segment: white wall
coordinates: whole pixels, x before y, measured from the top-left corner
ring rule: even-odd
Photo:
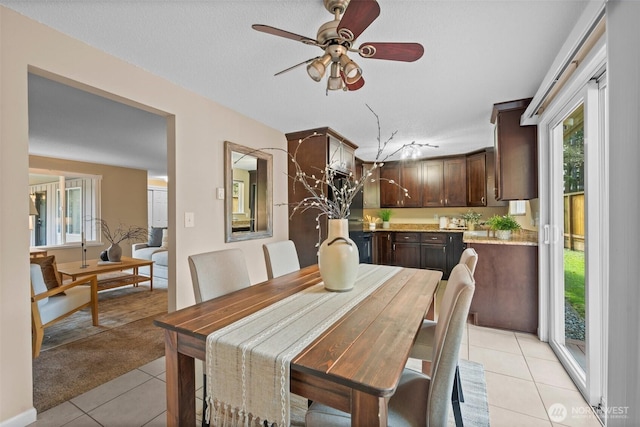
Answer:
[[[640,251],[638,223],[640,208],[640,101],[640,2],[611,0],[607,3],[608,65],[609,97],[610,192],[609,227],[610,241],[608,377],[608,408],[629,408],[626,417],[610,418],[607,426],[640,426]]]
[[[215,199],[215,189],[223,186],[223,142],[227,140],[252,147],[280,147],[286,150],[286,139],[282,133],[248,118],[142,70],[0,6],[0,207],[0,426],[21,426],[34,420],[32,390],[28,255],[28,203],[24,195],[28,188],[28,136],[27,71],[33,72],[167,117],[169,182],[170,266],[170,306],[179,308],[194,303],[186,256],[195,253],[237,246],[246,254],[252,284],[267,279],[261,247],[263,243],[288,238],[287,207],[274,207],[274,238],[224,244],[223,201]],[[277,171],[286,171],[286,158],[274,154],[274,202],[286,201],[286,175]],[[195,228],[183,228],[184,212],[194,212]]]

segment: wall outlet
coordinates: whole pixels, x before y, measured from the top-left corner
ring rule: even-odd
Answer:
[[[217,199],[219,200],[223,200],[224,198],[225,191],[224,188],[217,188]]]
[[[194,227],[195,225],[195,220],[194,213],[192,212],[185,212],[184,217],[184,226],[187,228]]]

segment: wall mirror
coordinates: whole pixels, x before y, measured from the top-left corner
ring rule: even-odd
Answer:
[[[256,149],[225,141],[225,220],[226,242],[272,237],[272,155]]]

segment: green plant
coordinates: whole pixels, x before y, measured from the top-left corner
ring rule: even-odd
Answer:
[[[482,215],[472,210],[468,210],[467,212],[461,215],[461,218],[464,219],[465,223],[470,224],[474,224],[478,223],[482,216]]]
[[[564,277],[565,299],[576,311],[584,320],[585,317],[585,261],[584,252],[574,251],[568,249],[564,249]]]
[[[390,209],[383,209],[379,212],[380,217],[384,223],[389,221],[392,214],[392,210]]]
[[[496,215],[492,216],[487,222],[492,230],[511,230],[509,231],[519,230],[521,227],[519,223],[515,219],[513,216],[507,214],[502,216]]]

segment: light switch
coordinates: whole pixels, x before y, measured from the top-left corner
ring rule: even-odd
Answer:
[[[194,213],[192,212],[185,212],[184,219],[184,226],[188,228],[190,227],[194,227],[195,226],[195,222]]]
[[[224,198],[224,188],[217,188],[217,199],[219,200],[223,200]]]

